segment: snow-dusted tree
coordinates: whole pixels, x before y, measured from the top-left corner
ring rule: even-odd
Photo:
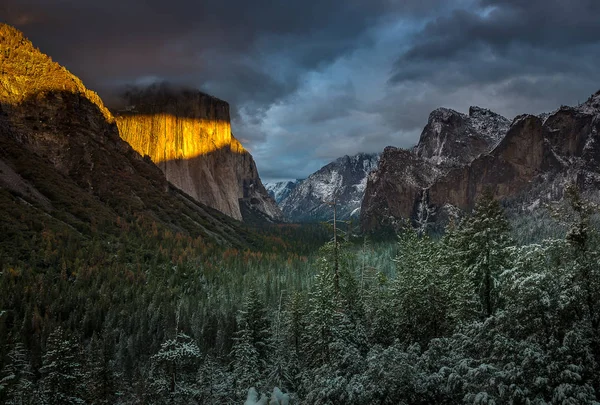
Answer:
[[[207,355],[201,365],[198,372],[198,402],[202,404],[219,404],[231,402],[234,396],[233,387],[233,377],[218,360],[211,355]]]
[[[361,393],[362,403],[382,404],[402,404],[415,402],[416,380],[420,374],[419,365],[419,352],[418,345],[410,346],[407,351],[401,343],[397,342],[386,348],[375,346],[369,353],[367,360],[368,365],[364,375],[364,389]]]
[[[600,364],[600,265],[600,234],[591,224],[592,215],[598,212],[598,206],[582,197],[575,185],[569,185],[565,190],[565,199],[568,204],[554,213],[562,222],[566,223],[569,229],[565,239],[570,249],[566,249],[562,252],[571,277],[569,285],[570,288],[562,293],[574,298],[574,302],[580,304],[575,309],[574,316],[581,321],[577,332],[585,331],[584,338],[589,339],[590,349],[596,364]],[[594,376],[594,388],[600,392],[600,373],[596,372]]]
[[[233,364],[237,396],[241,398],[245,397],[249,388],[254,387],[259,390],[264,387],[264,380],[267,370],[267,363],[272,347],[270,332],[270,325],[264,305],[254,290],[250,290],[247,295],[242,309],[238,314],[238,328],[234,339],[235,343],[232,349]]]
[[[112,362],[108,353],[106,353],[104,341],[94,333],[89,344],[85,366],[85,398],[87,403],[92,404],[107,404],[114,403],[115,387],[115,379]]]
[[[27,351],[22,343],[18,342],[13,347],[8,354],[8,362],[0,372],[0,402],[9,405],[26,404],[32,401],[34,389],[34,376],[31,367]]]
[[[443,252],[440,252],[441,245],[435,243],[426,235],[420,236],[415,230],[407,229],[400,236],[398,254],[396,258],[397,277],[392,284],[392,295],[390,303],[394,312],[394,316],[390,322],[396,337],[406,342],[417,342],[425,344],[432,338],[441,336],[449,330],[450,287],[447,266],[443,265]]]
[[[306,356],[307,366],[314,367],[322,365],[329,361],[330,354],[329,345],[333,338],[334,314],[340,301],[336,299],[337,294],[334,285],[334,273],[330,271],[320,271],[315,277],[315,281],[309,299],[309,310],[307,314],[307,323],[306,336],[303,349]]]
[[[494,199],[491,191],[485,190],[479,199],[471,216],[461,222],[459,227],[447,240],[447,245],[456,260],[454,273],[459,284],[466,285],[471,284],[470,288],[458,290],[469,294],[469,289],[477,296],[480,308],[479,313],[481,317],[491,316],[498,307],[497,280],[498,276],[506,266],[507,254],[506,249],[513,244],[509,235],[510,228],[500,203]],[[472,300],[468,295],[455,298],[460,302],[468,303]],[[469,312],[464,310],[459,312]]]
[[[175,337],[164,342],[161,346],[160,351],[151,357],[151,367],[149,379],[149,384],[151,398],[155,401],[172,404],[192,404],[198,393],[196,386],[196,375],[198,368],[200,357],[200,350],[192,338],[183,333],[178,333]]]
[[[72,343],[67,337],[62,328],[58,326],[49,336],[46,345],[46,351],[42,359],[42,368],[39,370],[42,375],[41,385],[42,387],[42,395],[47,403],[51,405],[76,404],[80,404],[84,403],[81,395],[83,378],[81,367],[78,357],[79,351],[76,344]]]
[[[242,324],[242,329],[237,332],[234,345],[232,350],[233,364],[233,375],[235,380],[236,396],[240,399],[245,397],[249,388],[254,387],[262,388],[262,377],[264,364],[260,361],[259,352],[253,344],[251,333],[247,325]]]

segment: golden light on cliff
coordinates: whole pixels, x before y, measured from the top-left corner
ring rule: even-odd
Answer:
[[[141,155],[147,155],[156,163],[178,160],[188,160],[215,152],[227,147],[231,152],[241,154],[246,152],[242,145],[232,136],[230,123],[226,121],[183,117],[170,114],[126,114],[115,117],[121,137],[125,140]]]

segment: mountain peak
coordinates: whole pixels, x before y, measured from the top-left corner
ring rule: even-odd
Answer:
[[[510,125],[510,121],[502,116],[484,108],[473,106],[469,108],[469,116],[448,108],[439,108],[431,112],[427,124],[423,130],[419,142],[415,148],[416,155],[430,160],[437,165],[453,165],[467,163],[481,154],[491,151],[507,131]]]
[[[452,109],[444,107],[438,107],[431,112],[428,119],[428,123],[432,123],[437,122],[447,123],[454,119],[462,119],[466,118],[466,115]]]
[[[4,23],[0,23],[0,47],[3,51],[0,55],[0,65],[3,73],[0,77],[0,97],[5,103],[16,105],[40,94],[52,92],[65,92],[82,95],[98,107],[105,119],[110,122],[114,121],[113,117],[96,93],[87,89],[79,79],[38,49],[17,29]]]
[[[595,115],[600,113],[600,90],[590,96],[586,101],[578,106],[577,109],[582,112]]]
[[[297,182],[287,196],[279,201],[285,218],[292,221],[311,221],[329,219],[333,216],[333,210],[326,202],[335,199],[338,203],[338,219],[346,219],[358,214],[364,194],[369,173],[376,168],[379,160],[379,154],[359,153],[351,156],[347,155],[335,160],[310,175],[307,179]]]

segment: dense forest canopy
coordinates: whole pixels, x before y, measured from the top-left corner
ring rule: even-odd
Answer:
[[[268,247],[246,251],[213,246],[169,232],[142,232],[140,223],[127,223],[114,239],[74,240],[44,229],[31,242],[28,261],[17,251],[3,249],[0,291],[0,399],[1,403],[98,404],[170,403],[175,404],[288,404],[594,404],[600,391],[600,283],[599,278],[600,240],[591,220],[596,208],[570,187],[565,194],[566,205],[552,209],[567,231],[562,237],[517,244],[499,202],[484,194],[470,217],[449,225],[443,235],[435,238],[407,228],[394,243],[373,243],[339,232],[336,247],[331,240],[318,249],[312,248],[327,232],[321,227],[271,228],[272,237],[288,239],[288,251]]]

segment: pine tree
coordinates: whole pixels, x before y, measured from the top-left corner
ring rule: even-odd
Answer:
[[[196,374],[200,357],[200,350],[192,338],[183,333],[178,333],[174,338],[166,340],[161,346],[159,352],[152,356],[149,383],[152,399],[163,403],[176,404],[188,404],[193,403],[194,398],[198,396],[198,392],[196,386]]]
[[[233,373],[235,381],[236,395],[238,399],[244,398],[250,388],[254,388],[261,389],[263,384],[261,380],[263,368],[262,367],[258,350],[253,344],[252,335],[247,323],[242,325],[242,329],[236,333],[235,343],[232,350],[233,364]]]
[[[236,382],[236,391],[239,398],[243,398],[251,386],[259,390],[263,388],[265,375],[267,370],[267,363],[272,347],[272,343],[270,335],[270,324],[266,314],[266,309],[254,290],[250,290],[247,296],[242,309],[238,314],[238,329],[235,335],[232,351],[234,374]]]
[[[8,354],[8,362],[3,368],[0,373],[0,401],[8,405],[17,404],[23,404],[30,403],[32,399],[34,390],[34,376],[31,367],[28,354],[23,344],[19,342],[15,344]]]
[[[432,338],[442,336],[448,329],[448,317],[450,296],[446,266],[441,265],[443,257],[439,251],[441,246],[437,244],[426,235],[419,235],[416,230],[408,229],[399,236],[399,252],[395,260],[397,264],[397,276],[392,285],[392,291],[391,304],[396,316],[390,321],[397,338],[410,343],[417,342],[425,344]]]
[[[97,337],[94,333],[90,342],[87,357],[85,369],[86,402],[90,404],[109,404],[115,402],[113,401],[115,390],[115,379],[112,368],[112,363],[106,351],[103,339]]]
[[[58,327],[49,335],[46,347],[46,352],[42,359],[42,365],[40,372],[43,376],[41,381],[42,387],[42,394],[47,402],[51,405],[76,404],[82,404],[84,402],[81,396],[81,386],[83,378],[78,357],[78,348],[66,336],[62,328]]]
[[[233,387],[233,377],[216,358],[211,355],[207,355],[202,363],[198,372],[198,402],[202,404],[218,404],[231,402],[234,396]]]
[[[582,325],[588,332],[588,337],[591,342],[591,351],[596,363],[600,365],[600,266],[600,236],[591,224],[592,215],[598,211],[598,205],[584,199],[575,185],[572,184],[566,187],[564,196],[568,205],[562,210],[557,210],[554,214],[569,226],[565,239],[571,249],[564,254],[571,259],[572,266],[573,284],[572,295],[579,298],[581,306],[577,313],[582,314]],[[600,376],[597,372],[594,378],[594,388],[600,392]]]
[[[455,269],[461,284],[471,284],[470,289],[478,299],[479,305],[479,315],[484,318],[492,315],[499,305],[496,285],[499,274],[507,264],[507,256],[506,249],[512,244],[509,234],[510,229],[508,221],[499,202],[493,198],[493,194],[487,189],[479,199],[471,216],[462,221],[458,229],[452,233],[452,237],[447,239],[448,244],[456,260],[455,265],[459,267]],[[460,301],[469,302],[469,298],[464,296],[456,298]],[[461,280],[462,275],[467,277]]]

